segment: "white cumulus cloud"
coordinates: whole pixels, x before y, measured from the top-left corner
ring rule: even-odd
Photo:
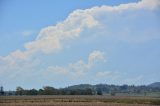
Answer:
[[[101,60],[105,60],[104,57],[104,53],[100,51],[96,51],[96,50],[92,52],[89,56],[88,60],[88,64],[91,65],[95,62]]]
[[[102,33],[106,36],[109,36],[114,39],[119,39],[123,41],[127,40],[131,41],[132,40],[139,41],[151,39],[160,38],[158,30],[155,28],[153,31],[154,26],[145,25],[145,28],[140,29],[135,31],[137,25],[132,25],[135,23],[139,23],[138,19],[145,18],[145,13],[149,16],[152,15],[155,20],[150,20],[156,23],[156,16],[154,10],[160,9],[160,0],[143,0],[136,3],[123,4],[116,6],[106,6],[94,7],[89,9],[81,10],[79,9],[72,12],[65,20],[54,25],[43,28],[38,35],[36,39],[30,42],[25,43],[24,46],[25,50],[20,50],[18,49],[11,53],[6,56],[0,56],[0,69],[1,67],[0,73],[0,77],[5,75],[4,73],[8,72],[8,73],[12,74],[12,72],[23,71],[26,67],[30,68],[36,66],[39,62],[35,62],[33,56],[40,52],[46,54],[53,53],[63,49],[64,45],[64,41],[73,40],[81,36],[82,33],[85,33],[86,30],[90,30],[91,34],[87,36],[91,36],[96,33],[98,35]],[[60,72],[65,74],[68,70],[77,71],[77,73],[82,73],[93,65],[95,61],[103,60],[104,53],[99,51],[95,51],[89,55],[88,62],[86,63],[80,59],[78,62],[70,64],[67,68],[55,67],[50,67],[49,70],[61,70]],[[143,24],[147,23],[145,20]],[[146,11],[142,15],[143,11]],[[29,34],[26,32],[23,34]],[[144,29],[147,27],[149,29]],[[143,17],[140,16],[144,15]]]
[[[33,41],[25,44],[25,47],[27,51],[32,51],[37,52],[35,51],[40,51],[44,53],[51,53],[56,51],[62,49],[64,40],[68,40],[73,39],[79,37],[81,33],[82,32],[87,28],[91,30],[94,27],[99,27],[99,23],[102,21],[95,18],[100,16],[97,15],[101,15],[100,13],[106,14],[109,12],[114,13],[132,10],[136,10],[145,9],[152,10],[156,9],[160,7],[160,1],[158,0],[143,0],[137,3],[122,4],[118,6],[108,6],[94,7],[90,9],[82,10],[76,10],[71,13],[67,18],[67,19],[62,22],[59,23],[54,26],[49,26],[45,28],[42,29],[36,39],[36,40]],[[113,14],[109,14],[111,15],[115,16]]]
[[[89,54],[88,58],[88,62],[87,63],[82,60],[76,61],[78,62],[67,64],[69,65],[65,67],[59,66],[50,66],[46,69],[44,73],[50,73],[48,74],[52,73],[64,75],[68,75],[77,76],[85,75],[89,70],[93,68],[96,64],[94,64],[95,61],[100,62],[104,60],[105,58],[104,53],[100,51],[96,50]]]
[[[106,14],[107,16],[102,20],[107,20],[111,19],[108,17],[115,17],[115,14],[119,13],[120,11],[127,14],[131,10],[144,10],[142,9],[150,10],[154,10],[160,7],[160,1],[158,0],[142,0],[142,1],[135,3],[121,4],[117,6],[108,6],[94,7],[89,9],[81,10],[79,9],[74,11],[63,21],[58,23],[58,24],[41,29],[41,30],[36,39],[30,42],[27,42],[24,46],[26,50],[24,51],[19,51],[22,53],[27,54],[25,53],[33,54],[37,52],[40,52],[48,54],[48,53],[52,53],[63,48],[63,42],[65,42],[65,40],[71,40],[80,36],[81,33],[85,31],[85,29],[93,30],[91,29],[95,27],[98,29],[100,27],[104,27],[101,23],[103,22],[100,17],[102,17]],[[121,20],[121,14],[120,16],[116,15],[118,19],[118,16]],[[29,32],[23,32],[26,34],[31,33]],[[107,14],[109,13],[116,13],[114,14]],[[97,31],[98,32],[100,30],[97,30]],[[113,21],[115,20],[110,20]],[[111,26],[106,26],[109,27]],[[105,28],[104,31],[106,30]],[[126,28],[125,31],[127,30]]]

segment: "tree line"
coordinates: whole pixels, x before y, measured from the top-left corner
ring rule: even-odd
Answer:
[[[25,89],[21,87],[20,86],[16,88],[16,91],[8,91],[2,92],[3,90],[1,86],[1,91],[0,95],[102,95],[109,94],[113,96],[117,95],[119,93],[130,95],[135,94],[139,94],[146,95],[147,93],[151,93],[155,92],[160,94],[160,87],[158,86],[147,86],[143,85],[139,86],[129,85],[117,85],[99,84],[95,85],[85,84],[81,84],[79,85],[75,85],[64,88],[62,88],[58,89],[50,86],[44,86],[43,88],[36,90],[38,89]]]
[[[53,87],[47,86],[43,87],[43,88],[38,90],[34,89],[31,89],[27,90],[29,89],[24,89],[21,87],[17,87],[16,90],[16,95],[93,95],[94,91],[93,93],[92,89],[88,88],[84,89],[76,89],[72,90],[62,89],[57,89]]]

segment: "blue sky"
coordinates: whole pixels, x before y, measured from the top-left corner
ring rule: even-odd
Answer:
[[[63,87],[71,85],[84,83],[95,84],[99,83],[116,84],[133,84],[137,85],[144,84],[148,84],[156,81],[160,81],[160,45],[160,13],[160,1],[158,0],[101,0],[88,0],[84,1],[80,0],[72,0],[68,1],[60,0],[33,0],[16,0],[12,1],[6,0],[1,0],[0,3],[0,68],[0,85],[3,85],[7,89],[15,89],[17,85],[26,88],[39,88],[46,85],[57,87]]]

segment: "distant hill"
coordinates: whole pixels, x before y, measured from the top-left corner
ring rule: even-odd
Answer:
[[[89,89],[87,88],[94,90],[97,90],[95,91],[100,90],[105,92],[110,90],[111,86],[112,85],[102,84],[93,85],[87,84],[78,84],[80,85],[76,85],[70,86],[64,89],[72,90],[77,89],[83,89],[81,90],[85,89]],[[115,85],[114,84],[114,86],[115,86]]]
[[[155,88],[160,88],[160,82],[154,82],[156,83],[152,83],[147,86]]]
[[[64,89],[68,90],[72,90],[81,89],[81,90],[88,89],[88,88],[93,90],[94,91],[102,91],[103,93],[107,93],[117,90],[121,92],[125,92],[129,90],[126,89],[130,89],[133,88],[134,90],[135,86],[123,85],[120,86],[116,85],[101,84],[92,85],[88,84],[78,84],[80,85],[75,85],[64,88]]]
[[[75,85],[64,88],[66,90],[78,90],[76,89],[83,90],[88,89],[88,88],[92,90],[93,91],[97,92],[98,91],[102,91],[104,93],[118,92],[121,93],[136,93],[151,92],[149,91],[156,92],[160,92],[160,82],[156,82],[154,83],[153,83],[149,85],[142,85],[138,86],[132,85],[117,85],[101,84],[93,85],[87,84],[83,84]]]
[[[87,84],[78,84],[80,85],[76,85],[70,86],[64,89],[72,90],[77,89],[87,89],[88,88],[93,89],[95,87],[93,85]]]

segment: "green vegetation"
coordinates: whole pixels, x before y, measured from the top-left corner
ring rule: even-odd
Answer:
[[[62,88],[58,89],[50,86],[46,86],[42,88],[37,90],[38,89],[25,89],[21,87],[20,86],[16,88],[16,91],[3,91],[3,87],[1,87],[0,94],[1,95],[101,95],[118,96],[143,96],[160,97],[160,89],[159,85],[160,83],[154,83],[147,86],[141,85],[142,86],[126,85],[120,85],[122,86],[116,85],[99,84],[95,85],[83,84],[71,86],[64,88]]]
[[[70,90],[66,89],[57,89],[53,87],[47,86],[45,87],[42,88],[44,89],[35,90],[37,89],[32,89],[28,90],[24,89],[21,87],[17,87],[16,91],[16,95],[93,95],[93,94],[92,90],[88,88],[84,89],[74,89]]]
[[[17,87],[16,91],[15,92],[16,95],[106,95],[117,96],[115,95],[122,96],[149,96],[160,97],[160,87],[155,86],[155,84],[154,83],[154,87],[150,86],[143,86],[125,85],[120,85],[122,86],[114,85],[101,84],[93,85],[85,84],[82,84],[78,85],[70,86],[68,87],[59,89],[53,88],[55,87],[46,86],[41,89],[38,90],[34,89],[24,89],[21,87]]]

